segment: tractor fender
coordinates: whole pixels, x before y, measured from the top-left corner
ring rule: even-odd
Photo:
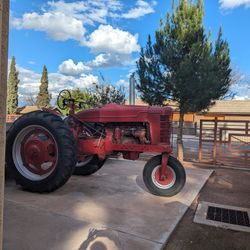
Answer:
[[[62,118],[62,120],[64,116],[58,108],[43,108],[40,110],[47,112],[48,112],[52,114],[56,115]]]

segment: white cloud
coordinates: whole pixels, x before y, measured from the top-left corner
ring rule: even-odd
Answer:
[[[90,87],[95,83],[98,83],[98,77],[91,74],[83,74],[80,76],[81,77],[74,80],[75,86],[73,86],[81,89],[84,89]]]
[[[79,14],[88,10],[88,6],[87,3],[82,1],[67,3],[63,1],[49,1],[47,5],[51,7],[51,11],[63,13],[66,15],[75,17],[76,18],[81,18],[81,16],[79,16]]]
[[[140,46],[138,44],[138,34],[133,35],[126,31],[121,30],[117,28],[113,28],[112,26],[108,25],[100,25],[99,28],[90,34],[86,41],[85,40],[82,44],[91,48],[93,52],[108,53],[131,54],[132,52],[136,52],[140,50]]]
[[[95,83],[98,83],[98,77],[91,74],[81,74],[81,75],[77,77],[73,76],[68,76],[58,73],[51,73],[48,75],[49,81],[49,92],[52,93],[52,97],[55,98],[61,90],[66,89],[70,89],[79,88],[83,90],[88,88],[92,86],[94,82]]]
[[[25,13],[20,17],[15,17],[12,12],[11,17],[11,26],[17,29],[27,29],[46,32],[51,39],[63,41],[70,39],[76,40],[80,42],[84,40],[84,36],[86,32],[86,26],[90,25],[94,26],[100,24],[108,24],[108,18],[137,18],[150,13],[154,12],[153,6],[157,3],[153,0],[150,4],[143,0],[138,0],[132,8],[126,13],[124,13],[124,5],[118,0],[89,0],[73,2],[66,2],[62,0],[59,1],[49,1],[40,11]]]
[[[108,68],[115,67],[128,66],[132,64],[133,62],[131,55],[127,54],[118,54],[106,53],[102,53],[98,55],[94,58],[94,59],[90,61],[74,63],[75,62],[71,59],[66,60],[61,63],[58,67],[58,73],[65,75],[72,76],[78,76],[82,74],[90,71],[97,68]]]
[[[152,13],[154,13],[154,8],[152,8],[156,5],[156,1],[154,1],[150,4],[147,2],[143,0],[138,0],[136,3],[135,7],[130,9],[128,12],[123,14],[122,17],[126,19],[135,19],[146,15]]]
[[[53,100],[51,102],[52,106],[55,102],[55,99],[60,91],[65,88],[70,89],[76,88],[85,89],[92,86],[93,83],[98,83],[98,77],[94,75],[90,74],[82,74],[79,76],[74,76],[64,75],[58,72],[48,74],[49,82],[49,91],[52,95]],[[17,65],[17,69],[19,72],[19,77],[20,81],[18,89],[19,91],[19,101],[20,105],[25,105],[25,101],[28,96],[36,97],[38,93],[40,84],[41,74],[35,72]]]
[[[92,66],[99,67],[103,67],[101,66],[105,65],[109,63],[109,58],[110,57],[106,56],[111,54],[101,54],[97,56],[96,57],[92,62],[91,61]]]
[[[42,31],[46,32],[49,37],[55,40],[66,41],[64,40],[73,39],[78,41],[82,40],[86,29],[85,28],[86,25],[94,25],[97,23],[107,24],[107,17],[112,16],[114,13],[113,12],[120,10],[122,5],[119,1],[115,0],[92,0],[73,2],[65,2],[62,0],[59,1],[49,1],[41,10],[37,12],[33,12],[25,13],[19,18],[15,17],[11,13],[11,26],[17,29],[28,29],[38,31]]]
[[[71,58],[67,60],[62,62],[59,66],[59,73],[66,75],[71,75],[76,76],[81,74],[87,71],[89,71],[92,69],[88,66],[87,66],[82,62],[78,62],[76,65]]]
[[[54,13],[46,12],[48,13],[39,14],[35,12],[31,12],[33,13],[28,13],[24,14],[22,18],[12,18],[12,26],[18,29],[29,29],[39,31],[45,31],[49,37],[55,40],[66,41],[64,40],[72,39],[80,41],[82,40],[85,32],[85,28],[83,26],[82,22],[73,17],[68,16],[63,13],[58,12]]]
[[[118,67],[128,65],[132,62],[132,59],[130,55],[126,54],[118,54],[106,53],[102,53],[95,57],[95,59],[89,62],[87,64],[93,68],[103,68],[114,67]]]
[[[245,5],[246,7],[250,7],[250,0],[219,0],[220,5],[222,9],[232,9],[238,7],[242,5]]]
[[[156,1],[147,2],[144,0],[137,0],[128,12],[124,13],[125,6],[118,0],[91,0],[72,2],[61,1],[50,1],[39,11],[35,12],[25,13],[20,17],[15,17],[11,14],[11,26],[17,29],[25,29],[45,32],[49,38],[60,41],[65,41],[71,39],[78,41],[82,45],[90,48],[92,52],[101,54],[94,63],[98,64],[100,59],[106,62],[102,63],[106,68],[107,66],[118,62],[119,54],[130,54],[134,52],[138,52],[140,49],[138,42],[138,34],[132,34],[126,31],[107,25],[108,21],[108,18],[137,18],[145,15],[154,12],[153,8],[156,4]],[[88,35],[86,26],[99,24],[98,28]],[[82,65],[77,65],[73,70],[76,74],[80,74]],[[61,66],[66,68],[61,70],[66,74],[72,74],[72,72],[66,72],[68,69],[66,64]],[[127,61],[128,57],[124,59]]]
[[[50,11],[63,13],[68,16],[71,16],[77,19],[82,21],[84,25],[88,24],[93,25],[96,23],[105,23],[107,22],[107,18],[110,14],[113,11],[119,9],[120,4],[119,1],[111,0],[113,1],[104,0],[94,1],[88,0],[90,1],[82,1],[74,2],[70,3],[62,1],[52,2],[48,2],[48,4],[51,8],[51,10]]]
[[[39,88],[41,76],[41,74],[36,73],[32,71],[21,67],[17,65],[17,69],[19,72],[19,76],[20,82],[18,87],[19,89],[19,94],[20,96],[33,95],[37,93]]]

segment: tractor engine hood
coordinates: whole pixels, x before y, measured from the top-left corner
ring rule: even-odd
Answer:
[[[76,114],[79,120],[86,122],[98,122],[102,123],[119,122],[146,122],[150,120],[154,117],[156,118],[160,116],[167,116],[172,117],[172,112],[173,114],[172,108],[168,107],[150,106],[129,105],[107,104],[103,106],[103,107],[85,110],[81,111]]]

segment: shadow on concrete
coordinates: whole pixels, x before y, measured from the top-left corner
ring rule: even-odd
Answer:
[[[89,233],[86,240],[82,243],[78,250],[107,250],[111,249],[113,250],[118,249],[122,249],[122,245],[118,237],[114,234],[109,230],[103,229],[105,230],[90,229]]]
[[[136,178],[136,183],[139,188],[148,193],[150,193],[148,189],[146,187],[144,183],[143,179],[141,175],[138,175]]]

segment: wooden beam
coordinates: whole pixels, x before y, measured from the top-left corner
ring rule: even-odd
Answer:
[[[4,184],[5,156],[6,124],[6,108],[7,86],[7,79],[8,57],[8,44],[9,22],[9,0],[0,0],[0,249],[4,248],[3,247],[3,217],[4,195]]]

